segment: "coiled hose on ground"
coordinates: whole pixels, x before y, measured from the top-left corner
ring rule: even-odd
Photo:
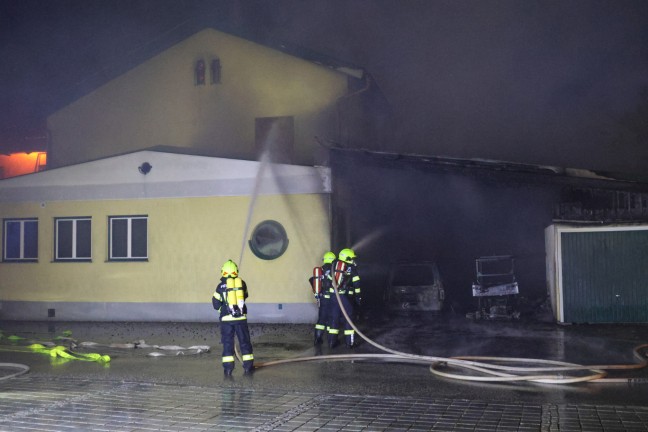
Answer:
[[[26,373],[30,370],[29,366],[23,364],[13,363],[0,363],[0,369],[18,369],[18,371],[10,374],[1,376],[0,381],[10,379]]]
[[[606,378],[608,370],[635,370],[645,368],[648,364],[648,359],[641,353],[648,347],[646,343],[634,348],[633,355],[639,362],[634,364],[618,365],[584,365],[552,360],[521,358],[476,356],[444,357],[418,355],[397,351],[383,346],[372,340],[359,330],[347,313],[341,302],[339,294],[335,286],[336,299],[344,316],[357,334],[368,343],[387,354],[352,354],[311,356],[258,363],[257,368],[295,362],[316,361],[375,360],[428,365],[431,373],[442,377],[468,381],[491,382],[503,382],[526,381],[538,383],[565,384],[584,382],[611,383],[638,383],[648,382],[646,378]],[[469,371],[472,374],[444,372],[440,369],[444,367],[452,367]],[[586,374],[573,376],[578,372]]]

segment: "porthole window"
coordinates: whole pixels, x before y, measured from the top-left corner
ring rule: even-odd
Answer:
[[[271,260],[279,258],[286,250],[288,246],[288,240],[286,232],[284,228],[279,222],[272,220],[267,220],[258,224],[254,229],[249,240],[249,246],[253,253],[259,258],[266,260]]]

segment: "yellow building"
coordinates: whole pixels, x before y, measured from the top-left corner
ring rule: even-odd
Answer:
[[[272,150],[274,161],[311,166],[319,163],[321,147],[315,138],[338,140],[341,127],[340,112],[345,111],[345,119],[356,118],[351,113],[356,96],[346,97],[354,87],[363,86],[363,70],[326,67],[253,42],[211,29],[205,29],[132,69],[49,116],[46,123],[51,137],[48,167],[58,167],[157,146],[167,146],[189,148],[211,156],[255,160],[268,147]]]
[[[314,322],[317,311],[307,279],[331,243],[330,172],[319,166],[326,156],[322,141],[341,142],[366,127],[361,98],[370,93],[371,82],[362,70],[320,64],[212,29],[205,29],[151,58],[50,115],[47,119],[48,145],[47,170],[0,180],[0,218],[2,222],[2,260],[0,264],[0,319],[51,320],[210,321],[217,317],[210,304],[222,263],[230,258],[240,263],[241,275],[249,287],[249,315],[252,322]]]
[[[211,321],[218,318],[211,305],[211,297],[220,277],[221,264],[230,258],[239,263],[241,275],[249,287],[248,309],[250,322],[313,322],[316,318],[316,308],[307,280],[313,267],[319,263],[330,242],[329,204],[330,182],[328,169],[151,151],[141,151],[0,181],[0,212],[3,222],[3,260],[0,264],[0,318],[14,320]]]

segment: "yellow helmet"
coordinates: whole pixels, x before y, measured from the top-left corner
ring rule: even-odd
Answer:
[[[221,273],[223,277],[232,277],[234,278],[238,276],[238,267],[236,263],[231,260],[228,260],[228,261],[224,263],[221,269]]]
[[[328,263],[329,264],[333,262],[336,258],[335,254],[334,253],[329,251],[330,252],[326,252],[323,256],[323,263],[326,264]]]
[[[346,249],[342,249],[339,253],[338,256],[340,260],[349,264],[353,264],[356,257],[355,253],[352,249],[348,248],[344,248]]]

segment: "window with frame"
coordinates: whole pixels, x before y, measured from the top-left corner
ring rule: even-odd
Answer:
[[[126,260],[135,261],[144,261],[148,259],[148,216],[111,216],[109,219],[109,260],[114,261],[122,261]]]
[[[248,243],[255,256],[265,260],[273,260],[279,258],[287,249],[289,241],[285,230],[281,223],[273,220],[265,220],[258,224],[254,229]]]
[[[3,219],[3,261],[8,262],[36,262],[38,258],[38,219],[32,218],[27,218],[23,219]]]
[[[69,217],[67,218],[55,218],[55,261],[91,261],[91,217]]]

